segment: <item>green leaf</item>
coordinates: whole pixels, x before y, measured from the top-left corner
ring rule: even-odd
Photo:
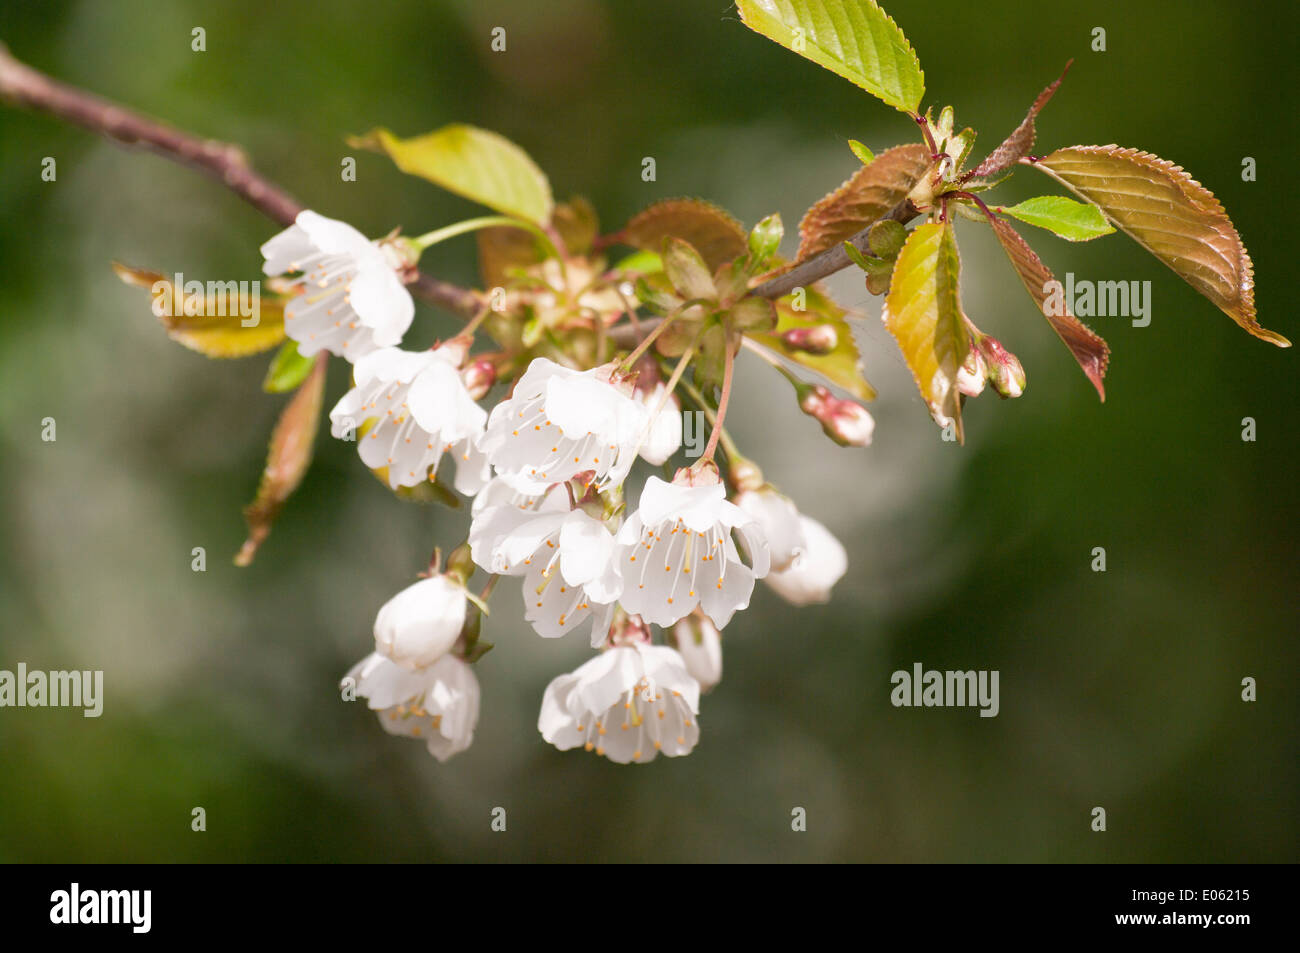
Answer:
[[[666,238],[663,245],[662,256],[665,272],[678,295],[684,300],[716,298],[717,293],[712,276],[702,257],[688,241],[675,238]]]
[[[1106,400],[1103,381],[1109,361],[1109,348],[1105,341],[1071,314],[1067,304],[1062,300],[1059,306],[1054,302],[1049,306],[1049,285],[1056,280],[1052,273],[1008,222],[993,218],[988,220],[1024,286],[1037,305],[1040,311],[1069,350],[1097,391],[1101,400]]]
[[[1281,347],[1291,346],[1286,337],[1261,327],[1256,319],[1253,265],[1239,234],[1216,197],[1179,167],[1146,152],[1109,145],[1064,147],[1031,164],[1059,181],[1080,197],[1099,206],[1108,218],[1252,335]]]
[[[298,351],[297,342],[287,339],[273,359],[263,383],[263,390],[269,393],[284,393],[295,389],[303,382],[313,367],[313,359],[302,356]]]
[[[618,261],[613,267],[614,271],[625,274],[642,275],[662,271],[663,267],[662,258],[657,252],[649,251],[636,251]]]
[[[364,136],[350,138],[349,143],[357,147],[368,148],[387,154],[403,172],[424,178],[452,192],[505,214],[514,215],[539,225],[548,225],[555,207],[548,179],[523,150],[497,133],[464,124],[452,124],[423,135],[407,139],[398,138],[384,128],[376,128]]]
[[[934,419],[942,426],[953,421],[959,442],[964,441],[956,377],[969,352],[970,339],[960,304],[958,289],[959,256],[950,224],[922,224],[911,233],[897,260],[883,313],[884,323],[899,345],[901,352]]]
[[[711,394],[714,388],[719,388],[723,385],[727,350],[730,345],[729,336],[726,329],[719,324],[708,328],[700,338],[697,354],[692,363],[694,379],[697,386],[707,394]]]
[[[747,334],[750,339],[778,355],[818,374],[829,383],[846,391],[861,400],[873,400],[877,393],[863,376],[861,359],[845,312],[818,288],[810,286],[804,289],[804,310],[794,310],[796,295],[788,295],[776,301],[777,325],[771,332]],[[835,330],[836,345],[829,353],[817,354],[788,347],[782,335],[792,329],[813,327],[827,324]]]
[[[858,140],[850,139],[848,142],[850,148],[854,155],[865,165],[870,164],[874,159],[874,155],[870,149],[864,144]]]
[[[452,489],[445,485],[439,475],[433,480],[424,480],[412,486],[398,486],[393,492],[400,500],[416,503],[439,503],[453,509],[457,509],[461,507],[460,499]],[[391,488],[388,478],[388,467],[380,467],[371,471],[384,486]]]
[[[749,296],[741,299],[727,311],[727,319],[730,326],[741,331],[752,332],[771,331],[776,323],[776,315],[772,301],[758,296]]]
[[[670,199],[653,204],[634,216],[618,236],[618,240],[633,247],[658,253],[666,237],[679,238],[691,243],[712,270],[744,253],[747,245],[746,235],[739,222],[725,211],[705,201],[693,199]]]
[[[900,223],[894,220],[886,220],[878,222],[872,226],[868,234],[868,246],[875,255],[882,258],[892,258],[897,256],[904,244],[907,236],[906,228]]]
[[[1078,202],[1061,196],[1042,196],[1029,199],[1010,207],[999,206],[997,210],[1026,223],[1046,229],[1069,241],[1086,241],[1109,234],[1115,231],[1097,206]]]
[[[255,499],[243,511],[250,530],[248,536],[234,560],[236,565],[243,567],[250,564],[288,497],[297,489],[311,462],[315,437],[319,426],[328,356],[323,354],[312,359],[312,371],[285,407],[272,433],[267,460]]]
[[[880,263],[879,258],[874,261],[868,258],[850,242],[847,241],[841,244],[850,261],[865,272],[871,272],[874,266]]]
[[[924,144],[916,143],[891,148],[882,153],[870,164],[862,167],[844,183],[817,203],[806,213],[799,226],[801,241],[796,260],[802,261],[850,238],[864,227],[882,218],[909,194],[931,166],[930,152]]]
[[[657,314],[665,316],[677,310],[682,305],[682,300],[676,293],[666,275],[659,270],[638,276],[634,286],[637,300]]]
[[[779,213],[773,213],[754,226],[748,237],[748,249],[751,261],[755,267],[759,267],[777,252],[784,233],[784,227]]]
[[[153,296],[152,309],[171,339],[190,349],[214,358],[237,358],[267,351],[284,341],[284,299],[278,296],[257,295],[257,323],[246,328],[243,323],[253,317],[244,318],[230,298],[238,292],[226,290],[220,298],[206,294],[210,286],[205,284],[204,297],[190,296],[176,290],[173,279],[153,271],[133,268],[115,261],[112,267],[119,278],[128,285],[149,289]]]
[[[845,241],[842,246],[849,259],[866,274],[865,284],[869,293],[875,295],[885,294],[888,290],[897,254],[902,245],[907,233],[900,227],[902,236],[893,250],[881,257],[868,257],[851,242]],[[868,236],[868,243],[870,246],[872,236],[881,225],[899,223],[889,222],[881,222],[874,226]]]
[[[917,57],[901,30],[874,0],[736,0],[743,22],[750,28],[852,82],[899,110],[913,113],[918,109],[924,94],[924,77]]]

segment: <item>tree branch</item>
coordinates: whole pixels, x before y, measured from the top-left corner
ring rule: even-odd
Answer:
[[[304,207],[286,191],[253,169],[242,149],[234,145],[189,134],[120,105],[49,77],[14,58],[5,46],[0,43],[0,99],[14,106],[48,114],[93,132],[125,147],[144,149],[197,170],[220,182],[270,219],[287,228]],[[473,317],[479,307],[478,297],[474,292],[419,273],[410,287],[418,296],[465,318]]]
[[[806,287],[852,264],[842,242],[838,243],[772,279],[751,290],[749,294],[772,299],[781,297],[798,287]],[[888,213],[857,232],[846,241],[865,255],[872,255],[867,240],[870,230],[878,221],[893,220],[905,224],[913,219],[919,212],[909,199],[904,199]]]

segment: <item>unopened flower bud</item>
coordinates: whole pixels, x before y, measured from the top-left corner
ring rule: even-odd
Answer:
[[[398,593],[381,607],[374,623],[374,636],[377,651],[399,665],[413,670],[432,664],[449,651],[460,635],[466,619],[466,593],[462,582],[448,575],[434,575],[417,582]]]
[[[840,445],[865,447],[870,445],[874,429],[874,420],[865,408],[851,400],[837,398],[825,387],[818,385],[806,385],[800,395],[800,407],[807,414],[817,419],[828,436]]]
[[[481,359],[473,362],[464,369],[462,377],[465,386],[471,398],[478,401],[487,394],[495,382],[497,375],[496,368],[491,360]]]
[[[987,381],[987,366],[982,355],[977,347],[971,347],[965,362],[958,372],[956,379],[957,387],[960,393],[968,397],[978,396],[985,388]]]
[[[829,353],[835,349],[838,343],[838,336],[834,327],[829,324],[791,328],[782,335],[783,342],[789,349],[820,355]]]
[[[1023,392],[1026,385],[1026,376],[1022,366],[1016,357],[1002,346],[998,340],[989,335],[980,335],[975,342],[987,366],[987,379],[997,394],[1003,398],[1019,397]]]

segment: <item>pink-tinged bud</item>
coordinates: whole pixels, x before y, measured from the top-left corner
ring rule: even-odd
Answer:
[[[870,445],[874,429],[874,420],[865,408],[851,400],[837,398],[825,387],[818,385],[807,385],[800,395],[800,407],[807,414],[817,419],[828,436],[840,445],[865,447]]]
[[[989,335],[980,335],[976,340],[976,345],[987,366],[987,379],[995,391],[1002,398],[1020,397],[1026,385],[1026,376],[1022,366],[1016,357],[1002,346],[996,339]]]
[[[481,359],[473,362],[462,371],[462,378],[465,386],[472,399],[479,400],[487,394],[495,383],[497,375],[496,368],[491,360]]]
[[[986,388],[988,369],[983,357],[977,347],[972,346],[965,362],[958,372],[956,379],[957,387],[960,393],[968,397],[978,396]]]
[[[783,343],[792,350],[821,355],[829,353],[835,349],[838,343],[838,335],[835,328],[829,324],[791,328],[782,335]]]

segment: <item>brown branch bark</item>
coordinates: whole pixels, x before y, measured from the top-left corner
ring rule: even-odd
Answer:
[[[303,206],[285,190],[256,171],[241,148],[231,144],[195,136],[113,102],[57,80],[15,59],[4,45],[0,43],[0,99],[10,105],[44,113],[89,130],[127,148],[141,148],[197,170],[213,178],[281,226],[290,226]],[[476,293],[420,273],[412,284],[413,293],[466,319],[475,315],[479,305]]]
[[[290,226],[303,206],[284,189],[256,171],[241,148],[229,143],[201,138],[43,74],[13,57],[4,45],[0,43],[0,100],[70,122],[126,147],[144,149],[197,170],[218,181],[279,225]],[[798,287],[806,287],[852,264],[842,245],[836,245],[750,291],[765,298],[778,298]],[[481,302],[475,292],[440,280],[421,272],[410,285],[415,295],[467,319],[476,314]],[[918,213],[906,199],[883,218],[907,223]],[[866,254],[869,225],[848,241]]]
[[[847,267],[852,263],[841,242],[814,256],[783,273],[751,290],[750,294],[771,299],[779,298],[799,287],[806,287]],[[904,199],[888,213],[876,221],[893,220],[905,224],[917,215],[918,211],[908,199]],[[846,240],[865,255],[872,255],[866,240],[875,220]]]

